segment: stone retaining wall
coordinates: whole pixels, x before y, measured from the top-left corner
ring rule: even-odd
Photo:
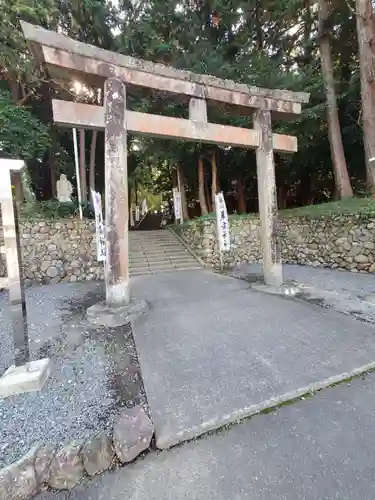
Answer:
[[[356,272],[375,272],[375,217],[362,215],[351,215],[329,216],[315,218],[288,218],[280,221],[281,227],[281,245],[283,262],[295,264],[345,269]],[[224,263],[229,266],[236,263],[245,262],[253,263],[261,261],[261,251],[259,237],[259,221],[256,217],[230,218],[231,248],[229,253],[224,256]],[[219,266],[218,248],[216,239],[215,220],[196,220],[186,224],[179,228],[180,235],[203,260],[209,266]]]
[[[89,280],[103,279],[104,275],[103,263],[97,262],[95,231],[95,223],[91,220],[84,220],[69,219],[57,221],[21,221],[20,228],[23,274],[26,286],[33,284],[40,284]],[[0,254],[0,277],[6,276],[5,255]],[[0,242],[0,246],[4,243]]]
[[[375,218],[361,214],[313,218],[290,218],[281,220],[281,241],[283,262],[346,269],[353,271],[375,272]],[[23,273],[26,285],[103,279],[104,274],[103,264],[96,261],[95,223],[91,220],[68,219],[57,221],[21,221],[20,227]],[[259,219],[250,216],[242,218],[230,218],[231,240],[231,251],[223,258],[226,265],[243,262],[258,262],[262,259],[259,238]],[[219,266],[219,258],[214,220],[197,220],[185,224],[179,229],[179,233],[195,252],[208,266]],[[6,276],[5,256],[0,253],[0,277]]]

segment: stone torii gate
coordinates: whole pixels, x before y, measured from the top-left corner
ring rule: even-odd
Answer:
[[[295,137],[272,133],[271,117],[279,119],[294,117],[300,113],[302,104],[308,102],[309,94],[252,87],[205,75],[196,74],[114,53],[75,41],[63,35],[26,23],[21,23],[24,34],[35,57],[43,64],[53,78],[74,79],[91,85],[104,87],[104,106],[98,106],[57,100],[53,100],[53,114],[55,123],[63,126],[105,130],[105,201],[107,248],[106,275],[106,302],[109,307],[129,305],[128,231],[127,136],[127,132],[169,138],[256,149],[260,227],[265,284],[278,286],[283,282],[278,232],[278,218],[274,158],[274,152],[297,152],[297,141]],[[131,111],[126,106],[126,93],[142,87],[171,96],[177,96],[189,103],[189,119],[174,118]],[[249,129],[209,123],[207,119],[207,103],[233,109],[252,116],[254,129]]]

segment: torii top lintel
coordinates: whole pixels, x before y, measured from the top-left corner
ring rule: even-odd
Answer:
[[[41,63],[46,65],[51,75],[58,78],[76,78],[84,82],[102,85],[104,80],[110,77],[118,77],[130,86],[143,87],[159,91],[182,95],[188,98],[195,97],[223,103],[230,106],[248,108],[250,112],[256,109],[270,109],[275,117],[284,119],[297,114],[301,113],[301,104],[309,102],[309,94],[301,92],[293,92],[285,90],[275,90],[253,87],[214,77],[185,71],[108,51],[72,39],[64,35],[25,22],[21,22],[23,32],[33,53]]]

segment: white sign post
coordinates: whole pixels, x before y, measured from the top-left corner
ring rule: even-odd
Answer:
[[[229,222],[227,210],[223,192],[221,192],[215,195],[215,205],[217,228],[217,234],[219,250],[220,264],[222,270],[223,268],[223,252],[228,252],[230,249],[230,239]]]
[[[175,221],[179,220],[181,225],[183,223],[181,205],[181,196],[179,191],[177,187],[172,189],[173,197],[174,209]]]
[[[100,193],[96,192],[92,190],[92,197],[94,206],[96,229],[97,256],[97,261],[101,262],[106,260],[106,251],[105,230],[103,221],[102,208],[101,197]]]
[[[79,161],[78,154],[77,131],[77,128],[73,128],[73,139],[74,149],[75,165],[76,175],[77,191],[79,210],[80,220],[82,220],[83,219],[82,200],[81,194],[80,177]]]

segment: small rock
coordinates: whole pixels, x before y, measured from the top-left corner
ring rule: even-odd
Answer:
[[[47,270],[46,275],[51,278],[55,278],[58,274],[59,272],[57,268],[55,267],[49,267]]]
[[[84,469],[82,457],[80,452],[82,447],[81,443],[73,442],[60,450],[55,456],[50,464],[49,473],[49,485],[53,488],[61,490],[62,489],[72,489],[82,478],[84,474]]]
[[[94,438],[87,442],[82,451],[83,461],[84,467],[88,475],[92,476],[103,472],[111,467],[115,455],[114,452],[111,439],[104,434],[95,438]]]
[[[371,273],[375,273],[375,263],[373,263],[370,267],[368,271]]]
[[[36,448],[35,455],[34,467],[35,471],[36,479],[38,486],[42,486],[43,484],[48,482],[49,474],[49,468],[52,461],[56,453],[56,449],[51,445],[42,445]]]
[[[354,260],[359,263],[367,263],[368,261],[368,257],[362,254],[360,254],[355,256]]]
[[[16,462],[0,470],[0,500],[26,500],[37,493],[38,489],[34,467],[34,461],[35,447],[29,451],[27,455]]]
[[[154,432],[154,428],[152,422],[145,412],[142,407],[138,406],[127,410],[119,417],[114,427],[113,442],[115,449],[117,455],[122,462],[127,463],[131,461],[139,455],[142,451],[146,450],[149,446]]]
[[[42,272],[46,271],[49,267],[51,263],[48,261],[43,261],[41,265],[41,270]]]

